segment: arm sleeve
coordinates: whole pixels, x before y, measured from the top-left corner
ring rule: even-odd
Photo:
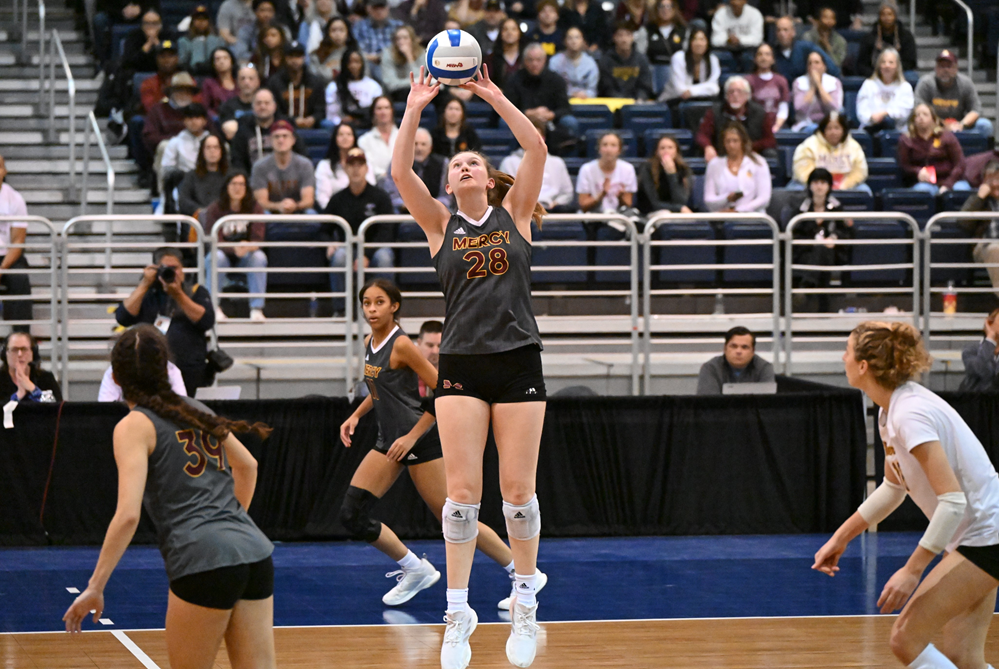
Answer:
[[[638,90],[638,98],[640,102],[654,98],[651,69],[648,60],[641,55],[640,64]]]
[[[208,290],[203,286],[198,286],[191,299],[204,308],[205,312],[201,319],[197,323],[192,323],[193,327],[203,333],[213,328],[215,324],[215,313]]]
[[[571,179],[564,161],[560,160],[555,163],[552,173],[554,183],[557,193],[554,199],[554,205],[568,205],[572,200],[574,195],[574,191]]]
[[[670,201],[665,208],[678,213],[682,207],[686,205],[690,197],[690,192],[689,181],[685,181],[679,171],[673,174],[664,174],[670,185]]]
[[[694,138],[696,145],[704,149],[713,144],[713,138],[715,134],[715,116],[713,107],[708,109],[702,118]]]
[[[809,176],[815,168],[816,161],[814,151],[808,140],[800,144],[795,149],[792,160],[794,180],[802,184],[806,184]]]
[[[641,167],[639,175],[639,192],[643,194],[644,198],[650,205],[650,212],[666,209],[668,204],[660,199],[652,177],[651,170],[646,162]],[[661,179],[666,175],[661,174]]]
[[[967,98],[966,105],[968,108],[964,113],[973,112],[982,113],[982,107],[976,86],[973,83],[967,87]]]
[[[912,160],[912,153],[909,136],[904,135],[899,138],[897,149],[897,154],[898,164],[903,174],[911,178],[916,178],[918,173],[922,166],[914,164]]]
[[[727,200],[727,193],[719,193],[719,178],[720,170],[726,169],[723,164],[718,158],[709,162],[707,167],[704,182],[704,201],[709,211],[718,211],[725,207]]]
[[[922,412],[901,407],[894,417],[896,432],[899,436],[901,445],[910,452],[915,448],[926,443],[940,440],[940,431],[929,416]]]
[[[582,76],[583,83],[588,97],[596,97],[597,93],[600,75],[596,62],[589,54],[585,54]]]
[[[315,198],[317,206],[317,210],[325,209],[332,194],[333,183],[333,176],[332,169],[328,160],[324,159],[317,164],[315,172]]]
[[[98,402],[112,402],[121,400],[121,392],[120,387],[115,384],[112,375],[112,369],[109,367],[103,376],[99,391]]]
[[[756,211],[767,206],[770,202],[772,191],[772,184],[771,175],[768,164],[761,158],[762,164],[757,164],[753,177],[756,187],[756,196],[751,200],[743,202],[737,206],[738,210],[745,212],[749,212]]]
[[[846,189],[854,188],[858,185],[866,181],[868,174],[868,167],[865,154],[859,144],[851,137],[848,141],[848,150],[850,151],[851,165],[851,171],[844,177],[841,188]]]
[[[722,395],[722,385],[721,380],[717,373],[713,360],[709,360],[708,362],[704,363],[700,369],[698,377],[698,382],[696,395]]]
[[[193,171],[187,173],[181,182],[178,191],[178,207],[181,214],[192,216],[201,207],[196,199],[196,176]]]
[[[777,147],[776,139],[773,133],[773,125],[775,121],[775,115],[768,113],[765,116],[762,126],[760,138],[752,143],[753,150],[759,153],[765,150]]]
[[[899,88],[888,106],[888,112],[890,117],[897,120],[907,120],[914,106],[914,96],[912,88],[908,82],[904,82]]]
[[[764,18],[761,12],[757,10],[751,13],[750,19],[750,33],[745,37],[740,39],[740,43],[743,47],[750,48],[759,46],[764,41]],[[754,9],[752,6],[747,7]]]
[[[759,360],[761,366],[759,376],[756,382],[767,383],[771,383],[775,381],[775,375],[774,368],[772,364],[760,358]]]
[[[599,65],[598,92],[599,97],[616,97],[617,83],[613,76],[608,57],[604,56],[601,60]]]
[[[622,191],[633,194],[637,192],[638,188],[638,184],[636,174],[633,166],[627,162],[623,162],[621,163],[625,168],[622,175]]]
[[[957,139],[952,134],[948,133],[949,137],[946,143],[946,149],[952,168],[950,172],[945,179],[943,179],[939,185],[945,186],[952,189],[955,183],[963,178],[965,166],[965,161],[963,151]]]
[[[862,126],[869,125],[872,115],[876,109],[874,101],[875,85],[872,81],[868,80],[860,87],[856,103],[856,111],[858,120]]]
[[[576,193],[581,194],[587,194],[595,196],[599,193],[599,186],[592,182],[591,172],[590,168],[592,164],[588,163],[583,165],[578,174],[576,182]]]
[[[978,382],[976,386],[991,384],[996,377],[997,371],[997,364],[994,353],[996,345],[985,339],[981,344],[968,346],[962,352],[962,359],[965,369],[965,376]]]
[[[144,298],[138,315],[134,316],[125,308],[123,302],[119,304],[115,312],[116,321],[122,326],[129,327],[141,321],[142,312],[145,305],[145,298]]]
[[[727,6],[716,11],[711,23],[711,45],[716,48],[721,48],[726,46],[728,37],[727,32],[728,26],[726,20],[729,11]]]
[[[710,54],[710,61],[709,76],[706,82],[689,86],[692,96],[701,97],[706,97],[718,95],[719,89],[720,66],[717,58],[714,54]]]

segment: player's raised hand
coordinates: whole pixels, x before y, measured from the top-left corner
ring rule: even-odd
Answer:
[[[460,86],[463,89],[471,91],[484,101],[492,105],[497,101],[503,98],[503,93],[489,77],[488,68],[484,63],[476,74],[476,77]]]
[[[104,608],[104,599],[103,592],[87,587],[75,600],[63,616],[67,632],[80,632],[82,620],[93,610],[93,622],[98,623]]]
[[[438,93],[440,88],[440,82],[434,80],[432,76],[426,72],[426,67],[421,65],[418,80],[411,71],[410,74],[411,89],[407,101],[407,109],[421,110],[427,106]]]

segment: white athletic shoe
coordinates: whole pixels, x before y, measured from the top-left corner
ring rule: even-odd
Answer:
[[[514,584],[511,588],[511,592],[510,596],[498,602],[497,606],[499,610],[509,611],[511,607],[511,602],[516,593]],[[547,575],[539,570],[536,570],[536,593],[540,592],[545,586],[548,580]],[[513,574],[510,575],[511,581],[516,580]]]
[[[469,664],[471,657],[469,638],[476,628],[478,620],[477,615],[472,608],[467,606],[467,610],[445,615],[444,620],[446,624],[443,643],[441,650],[441,669],[465,669]]]
[[[514,598],[511,611],[512,619],[511,632],[506,644],[506,652],[509,662],[517,667],[529,667],[535,659],[537,648],[537,636],[539,628],[536,619],[538,605],[528,606],[519,604]]]
[[[258,322],[265,322],[266,318],[262,310],[263,309],[255,308],[251,309],[249,317],[251,321]]]
[[[399,570],[388,573],[385,577],[396,577],[398,584],[384,595],[382,600],[385,605],[392,606],[400,605],[410,600],[419,592],[434,585],[440,578],[440,572],[424,557],[417,569],[411,571]]]

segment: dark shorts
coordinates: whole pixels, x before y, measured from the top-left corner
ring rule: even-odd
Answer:
[[[408,466],[421,464],[442,458],[442,448],[436,423],[414,446],[400,464]],[[380,437],[373,450],[386,455],[392,444],[384,442]]]
[[[540,348],[534,344],[499,353],[474,355],[440,354],[438,381],[435,397],[454,395],[475,397],[489,404],[546,401],[546,391],[542,365]]]
[[[990,545],[988,546],[958,546],[957,551],[973,564],[981,569],[999,581],[999,545]]]
[[[274,588],[274,568],[271,556],[255,563],[230,566],[184,576],[170,582],[170,590],[178,597],[186,602],[208,608],[226,610],[232,609],[239,600],[263,600],[272,596]]]

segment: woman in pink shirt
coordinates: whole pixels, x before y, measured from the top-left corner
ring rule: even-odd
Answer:
[[[764,213],[770,201],[772,187],[770,170],[766,161],[752,150],[752,143],[742,123],[732,122],[723,129],[722,138],[725,155],[716,157],[708,163],[705,176],[704,201],[710,211],[733,212],[755,212]]]

